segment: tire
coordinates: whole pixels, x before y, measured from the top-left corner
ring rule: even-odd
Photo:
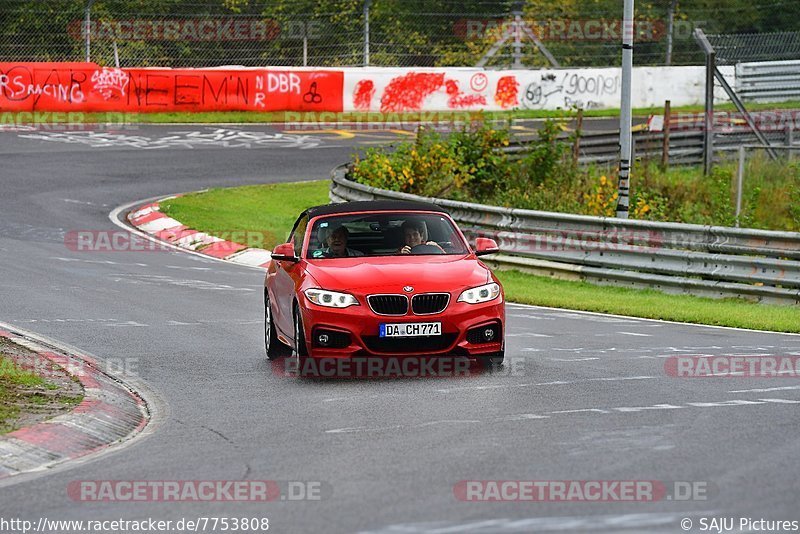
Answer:
[[[489,370],[502,366],[504,359],[504,350],[494,353],[486,355],[477,356],[476,358],[480,366],[484,369]]]
[[[264,317],[265,345],[266,356],[270,360],[274,360],[278,358],[286,356],[290,354],[289,347],[282,343],[278,338],[272,314],[271,305],[267,289],[265,287],[264,299],[265,319]]]
[[[308,354],[302,321],[302,316],[298,307],[295,304],[293,313],[294,321],[293,320],[294,328],[294,347],[292,351],[292,356],[298,358],[301,365],[308,358]]]

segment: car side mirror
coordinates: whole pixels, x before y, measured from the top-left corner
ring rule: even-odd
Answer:
[[[480,256],[498,253],[499,252],[499,248],[495,240],[488,238],[484,238],[480,237],[476,239],[475,246],[475,252],[476,256]]]
[[[292,243],[285,243],[280,245],[276,246],[271,255],[272,260],[282,261],[298,262],[300,258],[295,255],[294,247]]]

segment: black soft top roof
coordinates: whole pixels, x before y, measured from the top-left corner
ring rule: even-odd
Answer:
[[[306,211],[310,218],[325,215],[329,215],[354,212],[371,211],[423,211],[447,213],[446,210],[432,203],[413,201],[385,200],[379,200],[375,201],[355,201],[317,206],[309,208]]]

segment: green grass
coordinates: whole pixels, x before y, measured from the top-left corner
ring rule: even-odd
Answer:
[[[309,207],[328,203],[328,181],[314,181],[277,184],[212,189],[207,192],[190,194],[161,203],[161,210],[189,227],[204,231],[211,234],[255,247],[270,249],[285,241],[299,213]],[[247,232],[245,242],[236,234]]]
[[[46,385],[46,381],[34,373],[21,368],[12,360],[0,354],[0,434],[6,433],[15,429],[14,421],[19,417],[21,410],[19,404],[21,400],[27,402],[36,402],[35,395],[21,394],[20,390],[33,387]]]
[[[329,113],[229,111],[231,112],[164,112],[142,113],[105,112],[95,113],[48,113],[37,119],[51,123],[83,123],[87,124],[104,123],[121,124],[142,123],[241,123],[318,122],[327,127],[335,127],[337,123],[376,121],[398,122],[419,120],[428,121],[462,120],[479,116],[479,112],[453,112],[421,113],[413,112],[384,114],[377,112],[351,112]],[[574,117],[574,110],[515,110],[513,111],[487,112],[481,114],[485,120],[504,119],[536,119]],[[800,109],[800,100],[787,102],[762,104],[752,103],[746,104],[748,111],[792,109]],[[32,119],[30,114],[5,113],[0,113],[0,124],[29,123]],[[603,110],[585,110],[584,117],[617,117],[620,113],[620,109],[605,109]],[[663,107],[635,108],[633,112],[634,116],[646,117],[652,114],[663,114]],[[705,111],[702,105],[675,107],[671,108],[674,113],[697,113]],[[723,104],[715,107],[717,111],[735,112],[737,108],[732,104]]]
[[[21,368],[12,360],[4,356],[0,355],[0,380],[8,385],[12,385],[29,387],[42,386],[48,385],[45,380],[33,372]]]
[[[734,299],[713,299],[682,295],[672,295],[653,290],[643,290],[619,287],[594,285],[586,282],[569,281],[529,275],[518,271],[496,271],[495,273],[503,284],[508,300],[521,303],[560,308],[564,308],[628,316],[692,323],[785,332],[800,332],[800,308],[789,306],[765,305]]]
[[[584,282],[565,281],[525,274],[517,271],[497,271],[509,301],[542,306],[607,313],[629,316],[703,324],[786,332],[800,332],[800,307],[767,305],[732,299],[720,300],[681,295],[671,295],[652,290],[642,290],[595,285]],[[327,202],[328,181],[315,181],[210,190],[206,193],[191,194],[163,203],[162,211],[193,228],[208,232],[238,230],[254,232],[266,232],[277,237],[266,249],[286,238],[297,216],[304,208]]]
[[[46,418],[53,417],[78,404],[83,400],[83,395],[68,395],[66,391],[58,391],[60,386],[50,382],[33,371],[25,369],[13,359],[4,354],[13,354],[13,352],[3,352],[3,345],[8,342],[0,340],[0,435],[17,429],[28,420],[25,416],[37,413],[40,419],[43,413]]]

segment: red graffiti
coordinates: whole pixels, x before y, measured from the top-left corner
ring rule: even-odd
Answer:
[[[417,111],[421,109],[426,97],[437,91],[444,84],[444,73],[412,73],[393,79],[387,86],[381,98],[381,112]]]
[[[0,111],[102,112],[197,111],[326,111],[337,112],[342,111],[343,71],[290,71],[271,69],[171,69],[167,68],[129,69],[107,69],[93,63],[16,63],[0,62]]]
[[[479,94],[467,95],[461,92],[458,86],[458,82],[454,80],[448,80],[445,82],[447,94],[451,97],[448,100],[448,107],[452,109],[459,109],[471,107],[479,104],[486,105],[486,100],[484,96]]]
[[[374,82],[371,80],[360,80],[357,84],[354,92],[353,101],[355,109],[362,111],[369,111],[371,106],[371,102],[375,92]]]
[[[518,103],[518,90],[519,84],[514,76],[505,76],[498,79],[497,89],[495,95],[495,101],[501,108],[506,109],[516,106]]]

